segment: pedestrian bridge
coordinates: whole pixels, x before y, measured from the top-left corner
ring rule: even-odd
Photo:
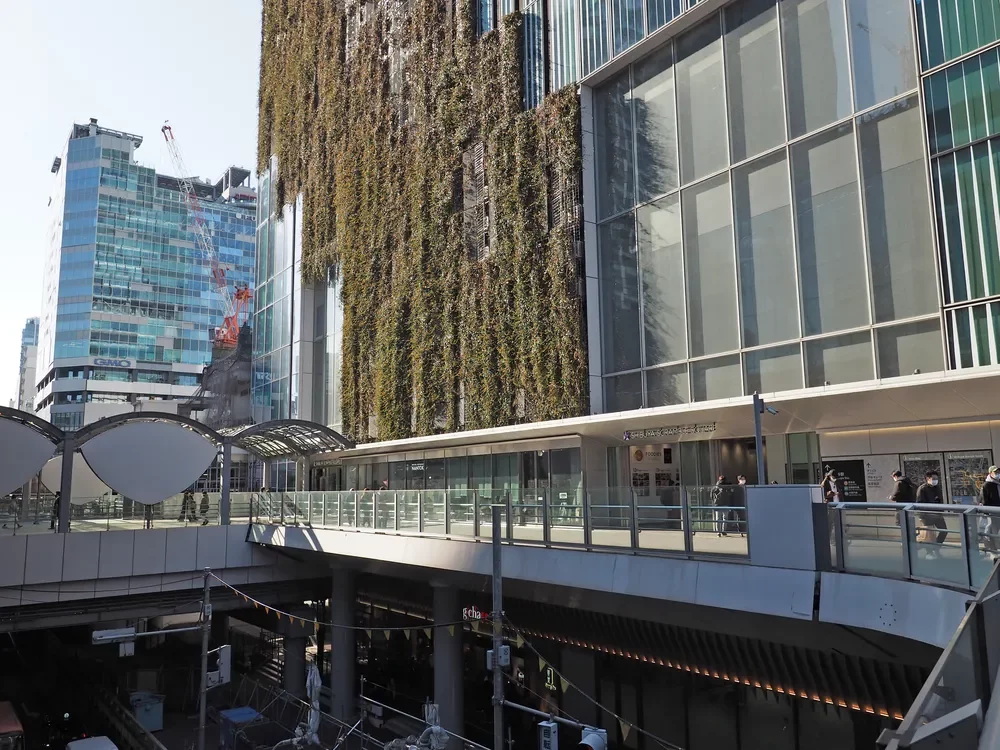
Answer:
[[[991,511],[971,507],[879,504],[824,504],[818,487],[768,485],[747,488],[745,506],[718,509],[704,500],[708,494],[695,488],[677,493],[677,505],[643,505],[649,501],[615,489],[581,493],[577,503],[536,490],[529,497],[513,492],[430,491],[303,492],[261,495],[255,508],[248,539],[266,546],[317,552],[358,560],[485,576],[491,575],[491,506],[501,505],[504,579],[535,584],[748,612],[797,620],[813,620],[884,632],[944,648],[961,621],[970,599],[986,581],[995,563],[988,527]],[[947,530],[928,532],[936,512],[945,519]]]

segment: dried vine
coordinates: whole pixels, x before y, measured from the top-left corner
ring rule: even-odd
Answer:
[[[278,200],[303,193],[303,274],[306,280],[323,280],[332,266],[342,279],[344,318],[341,393],[344,430],[359,440],[404,438],[412,435],[579,415],[587,408],[586,352],[572,211],[564,210],[566,187],[580,183],[579,99],[573,89],[551,94],[537,111],[522,112],[520,15],[507,16],[499,30],[475,40],[470,0],[378,0],[360,22],[351,0],[264,0],[258,166],[264,168],[271,153],[278,157]],[[476,142],[483,142],[493,224],[489,254],[479,261],[468,250],[463,202],[463,154]]]

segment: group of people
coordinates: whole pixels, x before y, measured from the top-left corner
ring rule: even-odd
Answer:
[[[726,536],[730,533],[738,533],[744,537],[746,530],[745,523],[746,490],[747,478],[742,474],[737,476],[737,485],[733,486],[724,475],[720,474],[711,494],[712,503],[715,508],[714,512],[716,532],[719,537]]]
[[[894,485],[888,500],[897,503],[912,503],[928,505],[943,505],[945,501],[940,482],[940,473],[935,470],[926,470],[923,483],[915,487],[913,482],[897,469],[892,474]],[[920,535],[935,538],[925,540],[941,546],[947,539],[949,532],[944,514],[931,511],[918,511],[918,519],[925,529],[918,530],[918,541],[925,541]],[[1000,508],[1000,466],[990,466],[978,498],[978,505]],[[844,482],[835,469],[830,469],[823,479],[822,488],[826,502],[844,502]],[[982,530],[986,549],[993,552],[1000,551],[996,542],[1000,536],[1000,516],[990,516],[988,527]],[[932,549],[926,551],[925,555],[930,560],[938,554]],[[936,529],[936,535],[930,529]]]
[[[201,525],[207,525],[209,522],[210,503],[207,491],[203,491],[200,500],[200,508],[196,508],[195,493],[193,489],[190,488],[184,491],[182,498],[181,514],[178,518],[178,522],[195,522],[199,521],[198,514],[199,509],[202,517]]]

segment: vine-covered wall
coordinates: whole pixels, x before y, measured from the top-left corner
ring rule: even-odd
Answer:
[[[341,275],[344,316],[341,385],[344,430],[359,442],[580,415],[587,411],[587,358],[575,234],[580,164],[579,101],[573,88],[552,94],[537,111],[522,112],[521,17],[508,15],[500,29],[476,41],[470,0],[379,0],[363,3],[364,17],[351,0],[264,0],[259,117],[259,167],[263,170],[271,153],[278,157],[278,200],[303,193],[303,274],[306,280],[325,280],[331,266]],[[490,211],[489,249],[484,258],[471,251],[468,236],[470,151],[482,143],[488,196],[479,203]]]

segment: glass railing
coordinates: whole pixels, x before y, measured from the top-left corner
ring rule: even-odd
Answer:
[[[256,492],[254,518],[269,523],[418,534],[456,538],[491,539],[493,505],[501,506],[501,539],[516,543],[638,549],[657,551],[744,557],[748,556],[747,515],[742,493],[734,487],[721,493],[712,487],[660,488],[645,496],[626,487],[587,491],[553,488],[498,490],[400,490],[321,492]]]
[[[1000,659],[997,652],[1000,629],[1000,566],[993,565],[982,587],[897,730],[885,730],[879,740],[879,746],[891,750],[931,747],[996,747],[1000,736],[1000,718],[995,700],[995,687]],[[966,742],[955,742],[960,736]]]
[[[978,590],[986,581],[1000,553],[1000,509],[979,506],[876,503],[839,503],[829,506],[831,558],[836,568],[843,571],[913,579]]]

